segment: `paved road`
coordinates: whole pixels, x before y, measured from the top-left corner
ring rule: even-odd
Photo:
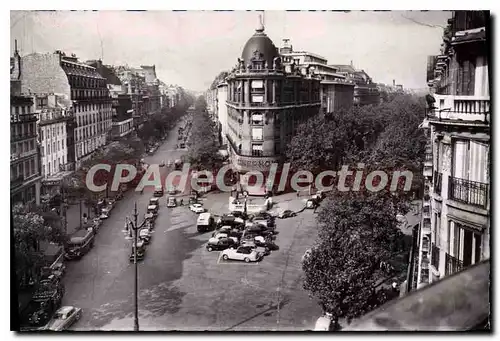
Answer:
[[[160,211],[151,243],[147,249],[145,260],[139,264],[139,309],[141,330],[297,330],[313,329],[315,321],[321,312],[316,302],[308,297],[302,286],[301,257],[314,241],[316,236],[315,215],[310,211],[302,213],[297,217],[278,222],[277,244],[281,247],[258,264],[248,264],[241,262],[226,263],[220,259],[218,252],[209,252],[204,248],[210,233],[200,234],[195,230],[196,215],[186,207],[166,208],[166,196],[162,198]],[[129,193],[116,207],[97,235],[94,248],[79,261],[68,263],[68,271],[65,277],[66,291],[63,301],[64,305],[75,305],[83,308],[83,318],[73,326],[73,330],[133,330],[133,293],[134,267],[128,260],[132,242],[125,240],[123,232],[124,217],[131,214],[136,200],[142,214],[152,193],[143,193]],[[174,132],[154,155],[145,160],[149,163],[158,163],[164,159],[175,159],[185,152],[176,150],[177,137]],[[226,211],[229,194],[220,193],[208,195],[203,201],[210,211]],[[161,171],[163,178],[167,170],[162,166]],[[286,208],[287,203],[283,200],[282,208]]]
[[[99,329],[114,319],[126,317],[133,312],[133,284],[134,268],[128,258],[131,247],[131,241],[125,239],[123,231],[126,216],[131,214],[137,201],[140,222],[153,191],[147,188],[143,194],[130,192],[115,207],[109,219],[104,222],[96,238],[94,248],[80,260],[67,263],[67,273],[64,279],[66,291],[63,301],[63,305],[75,305],[83,308],[83,317],[73,328],[88,330]],[[139,284],[141,289],[140,308],[146,314],[157,314],[168,309],[164,304],[161,308],[156,307],[160,299],[167,297],[169,302],[180,302],[181,293],[164,289],[160,285],[174,280],[180,276],[183,262],[188,256],[189,252],[195,246],[180,230],[172,229],[168,234],[164,231],[173,226],[183,226],[183,218],[171,214],[172,210],[166,209],[166,199],[162,198],[160,211],[152,241],[147,250],[146,260],[139,266]],[[185,151],[176,150],[177,138],[176,128],[154,155],[145,158],[148,164],[159,164],[161,160],[178,159]],[[161,167],[160,171],[163,179],[167,172],[166,167]],[[175,304],[171,304],[171,309],[175,309]],[[189,216],[191,212],[183,212]]]

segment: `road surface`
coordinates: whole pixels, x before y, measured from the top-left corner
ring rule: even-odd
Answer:
[[[301,256],[312,244],[316,236],[315,216],[310,210],[296,217],[278,222],[277,243],[280,249],[273,252],[258,264],[221,261],[219,252],[209,252],[204,248],[211,233],[199,234],[196,230],[196,215],[186,207],[166,208],[166,194],[161,200],[159,215],[151,242],[147,248],[145,260],[139,263],[139,318],[140,330],[303,330],[313,329],[315,321],[321,312],[316,302],[308,297],[302,286]],[[118,203],[111,216],[102,226],[96,239],[94,248],[79,261],[69,262],[65,279],[66,293],[63,299],[63,305],[73,305],[83,308],[83,316],[71,329],[76,330],[133,330],[133,299],[134,265],[128,261],[132,242],[124,238],[123,230],[126,216],[131,215],[136,201],[141,215],[144,211],[152,193],[130,193]],[[165,160],[178,158],[185,152],[176,150],[177,137],[176,128],[154,155],[145,160],[151,164]],[[215,211],[227,206],[229,194],[217,193],[203,198],[206,207]],[[166,167],[161,167],[162,177],[166,174]]]

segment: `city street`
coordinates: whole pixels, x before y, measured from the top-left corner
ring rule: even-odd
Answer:
[[[314,214],[310,211],[303,212],[297,217],[277,222],[278,229],[277,244],[281,247],[258,264],[226,263],[219,259],[219,252],[209,252],[204,248],[210,233],[200,235],[196,230],[196,215],[189,210],[187,205],[171,209],[166,207],[166,194],[161,200],[161,207],[151,243],[147,248],[145,260],[139,263],[139,289],[140,330],[297,330],[312,329],[317,316],[321,313],[317,303],[308,297],[302,286],[301,257],[314,240]],[[129,193],[116,207],[97,235],[94,248],[80,260],[68,263],[68,270],[64,280],[66,288],[63,304],[84,308],[81,320],[73,326],[73,330],[133,330],[133,297],[134,265],[128,261],[132,242],[124,238],[123,230],[126,216],[132,214],[135,201],[141,218],[151,194],[151,190],[141,193]],[[174,131],[153,156],[146,158],[148,164],[158,163],[162,160],[179,158],[185,151],[175,150],[177,135]],[[229,194],[225,193],[207,194],[204,200],[205,206],[211,211],[224,214]],[[167,173],[166,167],[161,167],[162,178]]]

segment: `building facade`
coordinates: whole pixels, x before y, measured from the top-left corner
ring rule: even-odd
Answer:
[[[230,157],[235,168],[242,173],[254,170],[266,172],[272,163],[282,161],[283,153],[297,126],[301,122],[319,113],[320,107],[320,79],[306,68],[300,68],[292,64],[285,65],[282,60],[276,47],[269,37],[265,33],[262,24],[244,46],[241,59],[226,79],[228,86],[227,105],[227,138]]]
[[[427,96],[428,108],[427,116],[422,125],[429,139],[423,173],[426,179],[423,202],[423,209],[419,240],[418,286],[422,286],[436,281],[490,257],[490,212],[491,206],[490,165],[491,161],[490,134],[490,104],[487,31],[489,16],[488,11],[455,11],[444,34],[441,54],[431,59],[436,60],[429,82],[432,94]]]
[[[47,178],[64,171],[70,171],[70,166],[67,159],[68,151],[68,134],[67,123],[74,119],[70,105],[66,100],[66,103],[59,102],[57,95],[53,94],[37,94],[35,97],[34,112],[38,119],[38,142],[40,145],[40,150],[42,173],[43,177]]]
[[[351,65],[330,65],[333,67],[337,68],[337,72],[345,76],[347,80],[351,81],[355,84],[353,96],[353,101],[355,105],[371,105],[380,103],[380,95],[379,90],[377,84],[373,82],[370,76],[363,70],[359,70],[355,69],[351,61]]]
[[[111,100],[106,84],[106,80],[97,72],[95,68],[79,61],[75,55],[68,56],[59,50],[52,54],[43,54],[35,53],[22,57],[22,91],[28,93],[43,94],[52,93],[71,101],[75,120],[73,132],[75,136],[68,135],[68,152],[67,159],[69,163],[74,163],[76,168],[80,167],[82,162],[92,157],[96,150],[107,143],[108,132],[111,128],[111,119],[112,113]]]
[[[322,114],[336,112],[342,109],[350,109],[353,105],[355,84],[343,74],[339,73],[339,69],[335,66],[329,65],[327,59],[323,57],[313,53],[301,51],[294,51],[288,39],[283,39],[284,45],[279,50],[285,64],[294,64],[299,67],[309,68],[310,72],[318,75],[321,80],[320,90],[321,108]]]
[[[11,113],[10,117],[11,135],[10,172],[10,194],[12,203],[34,204],[39,205],[40,201],[41,180],[42,176],[40,170],[40,156],[37,141],[37,130],[36,128],[37,118],[33,111],[33,98],[30,96],[23,96],[21,93],[21,85],[17,75],[14,75],[14,79],[11,79],[11,95],[10,99]],[[16,52],[15,58],[20,58]]]
[[[228,109],[227,104],[228,88],[228,84],[224,81],[217,85],[217,89],[216,108],[218,123],[219,121],[221,139],[223,144],[227,144],[228,124]]]

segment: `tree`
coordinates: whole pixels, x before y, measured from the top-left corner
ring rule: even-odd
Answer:
[[[204,96],[198,96],[195,102],[195,110],[200,113],[204,112],[207,108],[207,104],[206,100]]]
[[[383,303],[378,299],[374,286],[375,282],[380,278],[380,263],[388,261],[401,250],[403,243],[402,234],[397,227],[396,212],[391,202],[387,197],[374,194],[367,197],[354,192],[349,192],[338,196],[329,198],[325,203],[325,209],[321,211],[318,218],[319,228],[319,234],[317,244],[311,251],[310,255],[304,259],[303,268],[305,273],[304,288],[317,298],[325,310],[333,314],[336,319],[343,317],[350,319],[357,317]]]
[[[189,140],[190,147],[186,157],[187,161],[191,164],[193,168],[206,169],[212,170],[219,169],[222,165],[223,159],[219,152],[218,130],[216,125],[210,118],[206,111],[198,111],[199,106],[194,117]]]
[[[29,278],[36,280],[39,271],[44,265],[44,256],[39,250],[39,243],[42,241],[58,243],[62,243],[65,237],[59,219],[53,217],[54,213],[46,213],[45,218],[35,212],[31,212],[20,203],[12,208],[14,249],[15,253],[16,275],[18,288],[22,288]]]

